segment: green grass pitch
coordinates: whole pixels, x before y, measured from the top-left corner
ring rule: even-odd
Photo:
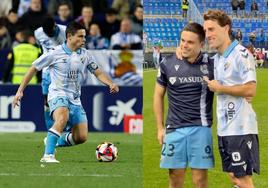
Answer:
[[[58,164],[45,164],[43,167],[39,161],[43,153],[44,148],[43,143],[43,139],[46,133],[0,133],[0,188],[69,188],[73,187],[82,188],[123,188],[127,187],[132,188],[138,188],[142,187],[142,180],[143,176],[142,165],[142,139],[141,135],[129,135],[121,133],[89,133],[88,139],[86,143],[73,147],[57,148],[56,156],[60,163]],[[117,147],[120,155],[116,161],[107,163],[103,162],[98,162],[95,157],[95,149],[102,141],[112,141]]]
[[[144,70],[143,105],[144,123],[143,146],[143,158],[144,180],[144,188],[168,188],[168,171],[159,168],[160,154],[161,149],[156,137],[156,128],[154,116],[152,108],[152,101],[156,75],[156,70]],[[261,175],[254,175],[255,188],[268,188],[268,115],[268,69],[257,69],[257,94],[253,101],[253,107],[257,115],[258,124],[259,130],[260,152]],[[216,167],[209,171],[209,188],[231,188],[232,186],[226,173],[222,173],[220,157],[218,152],[216,132],[216,121],[214,121],[213,129],[214,143],[215,166]],[[185,183],[185,188],[191,188],[193,187],[190,170],[188,168]],[[214,120],[215,118],[215,111],[214,113]]]

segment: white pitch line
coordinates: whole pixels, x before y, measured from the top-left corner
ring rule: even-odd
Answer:
[[[79,174],[81,175],[66,173],[68,174],[54,174],[50,173],[46,174],[39,173],[41,174],[36,173],[26,174],[10,173],[0,173],[0,176],[26,176],[24,175],[29,176],[52,176],[69,177],[123,177],[123,175],[119,175],[105,174]]]

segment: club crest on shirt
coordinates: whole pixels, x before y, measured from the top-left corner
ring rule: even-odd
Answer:
[[[180,66],[181,65],[176,65],[174,66],[176,71],[178,71],[178,70]]]
[[[207,65],[205,64],[201,65],[200,66],[200,70],[203,74],[208,75],[209,74]]]
[[[170,77],[169,80],[169,82],[173,85],[176,81],[176,77]]]

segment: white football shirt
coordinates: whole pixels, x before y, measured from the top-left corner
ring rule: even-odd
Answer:
[[[242,135],[251,134],[257,134],[258,132],[256,117],[255,113],[250,103],[248,103],[244,97],[240,97],[219,93],[217,96],[217,118],[218,122],[217,129],[219,136]],[[253,57],[246,48],[239,44],[240,43],[236,40],[231,43],[231,44],[225,51],[223,55],[217,54],[214,57],[214,75],[215,79],[219,81],[222,85],[227,86],[231,86],[244,84],[252,81],[256,82],[256,75],[254,58]]]

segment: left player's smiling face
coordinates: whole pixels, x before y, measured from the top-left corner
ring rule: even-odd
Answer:
[[[195,59],[199,54],[203,46],[203,42],[200,42],[199,38],[197,34],[189,31],[184,31],[181,33],[181,37],[180,44],[181,48],[182,56],[187,59]]]
[[[85,29],[82,29],[78,30],[75,34],[75,35],[70,36],[70,42],[74,49],[76,50],[81,47],[84,46],[85,42],[85,39],[86,33]]]

